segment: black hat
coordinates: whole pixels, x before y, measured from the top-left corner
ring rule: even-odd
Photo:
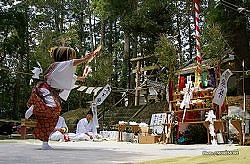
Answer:
[[[87,113],[87,116],[89,114],[93,116],[93,113],[91,108]]]
[[[66,61],[72,59],[76,57],[76,52],[73,48],[69,47],[55,47],[57,48],[53,48],[51,52],[51,55],[55,62],[59,62]]]

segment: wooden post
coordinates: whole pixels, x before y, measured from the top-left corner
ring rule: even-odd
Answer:
[[[126,125],[124,124],[119,124],[118,127],[118,141],[123,141],[122,134],[125,129],[126,129]]]
[[[139,90],[140,82],[140,62],[138,59],[136,69],[136,81],[135,96],[135,106],[139,105],[140,95],[140,88]]]
[[[21,139],[26,139],[26,126],[25,125],[21,125]]]
[[[231,124],[236,128],[239,133],[240,146],[241,145],[243,145],[243,140],[242,125],[242,121],[240,120],[231,120]]]
[[[211,144],[210,134],[209,131],[210,133],[209,128],[209,124],[211,124],[207,121],[205,121],[204,120],[203,125],[206,129],[207,131],[207,140],[208,140],[207,144]]]

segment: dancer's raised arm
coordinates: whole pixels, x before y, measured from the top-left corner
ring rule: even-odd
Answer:
[[[76,66],[88,61],[89,60],[94,56],[92,55],[94,54],[90,53],[88,54],[83,57],[79,59],[73,59],[73,66]]]

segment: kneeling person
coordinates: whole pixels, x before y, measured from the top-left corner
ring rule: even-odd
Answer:
[[[87,141],[94,139],[100,139],[101,137],[101,136],[97,134],[97,131],[96,126],[93,121],[93,114],[91,109],[88,113],[87,112],[86,118],[81,119],[78,123],[77,126],[76,132],[77,138],[77,140],[89,140]]]
[[[65,122],[65,119],[61,116],[60,115],[56,126],[54,130],[51,134],[49,139],[53,141],[68,141],[68,138],[66,134],[68,132],[68,128]]]

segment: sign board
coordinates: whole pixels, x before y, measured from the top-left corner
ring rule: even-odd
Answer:
[[[166,122],[166,118],[167,114],[165,113],[159,113],[157,114],[152,114],[150,125],[151,129],[152,127],[152,132],[155,134],[161,134],[163,130],[163,126],[162,124]]]
[[[97,106],[102,104],[102,103],[108,96],[111,92],[111,87],[108,83],[98,95],[95,99],[95,102]]]
[[[221,76],[219,85],[216,90],[215,93],[213,100],[213,104],[214,103],[220,106],[223,104],[227,91],[227,83],[229,78],[232,74],[232,73],[228,68],[226,71],[225,70]]]

